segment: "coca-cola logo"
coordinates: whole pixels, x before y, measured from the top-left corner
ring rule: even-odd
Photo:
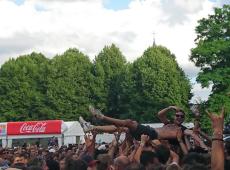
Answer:
[[[25,123],[21,125],[20,129],[20,133],[44,133],[46,131],[46,127],[47,123],[45,122],[39,122],[35,124],[29,124]]]

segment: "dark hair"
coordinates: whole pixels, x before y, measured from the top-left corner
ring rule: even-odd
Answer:
[[[25,157],[23,158],[28,159],[28,154],[26,153],[23,153],[19,154],[19,157]]]
[[[194,164],[185,164],[182,169],[185,170],[208,170],[211,169],[206,166],[202,164],[196,163]]]
[[[168,165],[167,165],[166,169],[169,170],[181,170],[180,166],[176,164],[170,164]]]
[[[87,170],[87,166],[85,162],[81,160],[79,160],[67,159],[65,163],[65,170],[79,170],[77,169],[82,170]]]
[[[149,163],[150,164],[154,163],[153,160],[156,156],[157,157],[156,153],[155,153],[151,151],[142,151],[140,158],[140,163],[146,167]]]
[[[30,160],[28,164],[28,167],[31,166],[43,167],[44,163],[45,163],[43,159],[39,158],[35,158],[31,160]]]
[[[125,170],[145,170],[145,168],[142,164],[136,163],[132,163],[128,166],[127,167]]]
[[[200,164],[209,165],[210,163],[210,155],[208,154],[203,154],[192,152],[190,153],[189,153],[183,158],[182,163],[185,164]]]
[[[128,157],[126,156],[120,156],[114,159],[114,164],[113,162],[114,165],[119,167],[119,169],[123,169],[122,170],[130,164],[130,161]]]
[[[54,161],[56,160],[51,159],[49,160],[47,160],[46,163],[49,169],[50,170],[59,170],[59,166],[58,162]]]
[[[112,159],[110,155],[106,154],[100,154],[99,156],[98,154],[97,160],[99,160],[98,167],[97,165],[97,170],[103,170],[107,169],[112,162]]]
[[[36,166],[31,166],[26,169],[28,170],[44,170],[40,167]]]
[[[150,168],[149,166],[147,170],[166,170],[166,166],[161,164],[157,165],[153,165],[155,164],[151,165]]]
[[[167,162],[170,156],[170,152],[169,148],[165,147],[167,146],[161,145],[159,145],[157,146],[155,151],[158,158],[161,163],[164,164]]]

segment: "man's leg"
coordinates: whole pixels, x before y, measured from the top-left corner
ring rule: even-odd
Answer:
[[[80,115],[79,119],[79,123],[80,121],[81,127],[82,127],[84,132],[86,133],[91,131],[95,131],[94,130],[98,132],[110,133],[119,132],[127,132],[128,129],[124,127],[117,127],[113,125],[97,126],[92,125],[90,122],[86,122]]]
[[[100,112],[101,111],[94,108],[91,106],[89,109],[93,116],[94,116],[98,119],[105,121],[119,127],[125,127],[129,128],[130,131],[135,131],[137,129],[138,123],[135,121],[133,121],[129,119],[124,120],[112,118],[104,115]]]
[[[123,127],[117,127],[113,125],[106,125],[104,126],[93,126],[93,130],[96,130],[98,132],[110,133],[119,132],[126,132],[127,130],[127,128]]]

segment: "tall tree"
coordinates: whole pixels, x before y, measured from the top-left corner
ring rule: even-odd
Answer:
[[[95,76],[94,87],[94,97],[95,103],[98,107],[102,108],[105,113],[109,113],[113,115],[115,113],[120,113],[120,102],[121,88],[121,84],[123,80],[123,75],[125,74],[126,66],[126,60],[125,58],[117,47],[113,44],[111,46],[107,46],[103,48],[103,49],[98,55],[95,59],[93,72]]]
[[[76,49],[68,49],[63,55],[57,56],[52,59],[51,66],[51,72],[48,84],[47,94],[50,104],[51,108],[56,111],[56,118],[67,120],[78,120],[79,115],[86,116],[88,111],[88,106],[91,102],[90,97],[91,99],[91,95],[92,73],[91,75],[92,64],[87,56],[80,52]]]
[[[163,47],[159,46],[155,46],[147,49],[142,56],[136,60],[130,68],[131,73],[131,77],[127,77],[130,83],[127,92],[129,93],[130,105],[128,112],[128,115],[122,115],[125,117],[131,117],[135,119],[138,119],[143,122],[150,122],[157,121],[156,114],[159,110],[169,105],[177,105],[183,108],[188,108],[188,102],[191,96],[190,91],[191,88],[189,82],[184,73],[178,65],[173,54],[170,53],[170,51]]]
[[[206,18],[199,20],[199,24],[196,28],[197,37],[195,41],[196,47],[191,50],[191,54],[190,58],[201,70],[198,75],[197,81],[201,83],[202,87],[208,87],[212,84],[212,93],[207,101],[206,106],[213,111],[218,111],[220,107],[225,106],[227,111],[226,110],[226,114],[230,112],[230,97],[226,94],[230,92],[230,5],[225,5],[221,8],[215,8],[214,14],[210,15]]]
[[[1,67],[0,72],[0,111],[2,115],[1,117],[1,121],[15,121],[22,120],[45,119],[51,119],[55,117],[52,111],[46,104],[46,99],[47,77],[49,72],[48,67],[49,60],[41,54],[36,53],[32,53],[29,55],[22,56],[16,59],[12,59],[7,62]]]

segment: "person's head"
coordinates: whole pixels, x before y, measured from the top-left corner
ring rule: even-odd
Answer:
[[[22,160],[20,156],[19,155],[14,157],[13,164],[22,163]]]
[[[185,112],[183,110],[179,110],[178,112],[177,110],[174,116],[174,123],[178,125],[180,125],[184,122],[185,118]]]
[[[37,150],[34,148],[33,147],[30,151],[30,156],[32,157],[36,157],[38,154],[38,150]]]
[[[26,166],[28,162],[28,155],[26,154],[20,154],[21,162],[22,164],[23,162]]]
[[[64,170],[65,168],[65,158],[61,159],[59,162],[59,166],[60,170]]]
[[[145,169],[148,170],[166,170],[166,166],[162,164],[156,165],[153,164],[151,165],[147,168]]]
[[[123,170],[128,166],[130,162],[127,156],[120,156],[114,159],[114,169],[117,170]]]
[[[79,158],[78,154],[73,154],[72,157],[73,159],[77,160]]]
[[[26,168],[28,169],[26,170],[44,170],[40,167],[36,166],[31,166]]]
[[[65,163],[65,170],[87,170],[87,165],[83,160],[79,160],[67,159]]]
[[[99,161],[98,160],[94,160],[90,155],[85,155],[81,157],[81,161],[82,160],[86,163],[88,168],[86,169],[89,170],[96,170],[97,169],[97,165]]]
[[[155,152],[157,156],[160,163],[165,164],[168,160],[170,156],[170,152],[169,148],[168,148],[165,146],[161,144],[162,145],[159,145],[156,147]]]
[[[196,163],[192,163],[194,164],[185,164],[182,169],[185,170],[208,170],[211,169],[206,166],[202,164]]]
[[[46,164],[46,161],[40,158],[35,158],[31,160],[28,162],[28,167],[33,167],[31,166],[36,167],[40,167],[44,170],[47,170],[48,168]]]
[[[159,164],[159,161],[157,157],[156,153],[155,153],[151,151],[142,151],[140,158],[140,163],[146,167],[150,166],[152,164]]]
[[[131,163],[130,165],[125,168],[125,170],[145,170],[145,168],[142,164],[136,163]]]
[[[209,154],[202,154],[194,152],[190,152],[192,153],[188,153],[184,158],[183,157],[182,164],[196,164],[196,163],[200,164],[209,165],[211,162],[210,163],[211,159]]]
[[[97,168],[97,170],[106,170],[110,168],[108,167],[110,167],[112,163],[112,159],[110,155],[106,154],[99,154],[97,158],[97,159],[99,162]]]
[[[49,169],[50,170],[59,170],[59,166],[58,162],[54,161],[56,160],[51,159],[49,160],[47,160],[46,163]]]
[[[179,165],[175,164],[171,164],[167,166],[166,169],[167,170],[181,170],[181,167]]]

